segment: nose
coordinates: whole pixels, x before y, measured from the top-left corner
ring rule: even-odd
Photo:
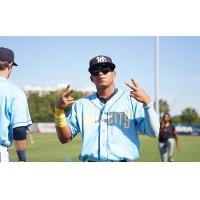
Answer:
[[[103,72],[99,71],[98,76],[103,75]]]

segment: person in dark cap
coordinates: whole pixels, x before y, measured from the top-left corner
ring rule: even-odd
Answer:
[[[67,87],[57,103],[55,109],[55,124],[58,137],[61,143],[66,143],[73,139],[79,132],[82,137],[82,149],[79,158],[82,161],[103,161],[107,162],[114,161],[121,162],[132,161],[138,158],[140,153],[140,144],[138,136],[138,132],[142,132],[152,137],[157,137],[159,133],[159,119],[153,108],[153,104],[150,97],[147,94],[139,85],[133,78],[130,83],[125,84],[131,89],[131,93],[123,90],[118,90],[115,86],[114,80],[116,76],[115,65],[110,57],[101,55],[91,59],[89,65],[90,79],[96,85],[97,92],[84,98],[80,99],[75,102],[71,96],[72,90],[69,85]],[[71,111],[67,118],[66,118],[64,110],[69,104],[73,104]]]
[[[26,96],[24,92],[10,81],[8,79],[12,71],[13,66],[18,66],[14,61],[14,52],[8,48],[0,47],[0,162],[8,162],[9,160],[8,147],[12,145],[13,138],[15,142],[15,146],[19,161],[26,161],[26,131],[28,126],[32,124],[29,112]]]

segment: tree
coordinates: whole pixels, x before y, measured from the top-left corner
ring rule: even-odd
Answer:
[[[54,122],[54,113],[55,105],[57,101],[61,94],[61,91],[53,91],[47,94],[40,95],[37,92],[31,93],[28,94],[28,101],[30,113],[31,117],[33,122]],[[75,91],[72,94],[72,98],[73,96],[74,100],[77,100],[87,95],[86,94],[86,93],[79,91]],[[71,109],[71,106],[70,106],[66,108],[66,112]]]
[[[159,108],[160,116],[162,116],[165,112],[169,112],[170,108],[169,110],[169,106],[166,100],[160,99],[159,102]]]
[[[182,116],[175,116],[171,117],[172,122],[175,124],[181,123],[182,122],[181,117]]]
[[[194,109],[190,107],[186,108],[182,111],[181,118],[182,121],[188,123],[194,123],[198,122],[198,114],[195,109]]]

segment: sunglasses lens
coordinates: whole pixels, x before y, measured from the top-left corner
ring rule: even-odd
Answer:
[[[106,74],[111,71],[111,70],[107,68],[108,69],[102,69],[102,73],[105,74]]]
[[[98,70],[93,70],[95,71],[91,71],[91,75],[96,76],[98,75],[100,71]]]
[[[95,69],[91,71],[91,75],[95,76],[99,76],[97,75],[101,72],[104,74],[108,74],[106,73],[113,71],[109,68],[108,67],[104,68],[106,67],[103,68]]]

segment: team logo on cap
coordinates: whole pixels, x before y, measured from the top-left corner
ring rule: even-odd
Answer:
[[[104,56],[98,57],[100,56],[96,57],[98,63],[107,62],[106,58]]]

